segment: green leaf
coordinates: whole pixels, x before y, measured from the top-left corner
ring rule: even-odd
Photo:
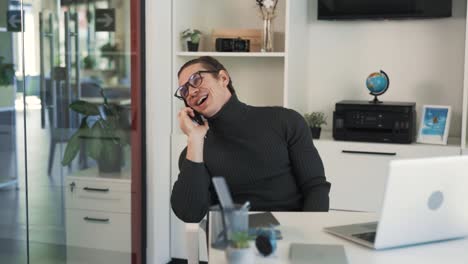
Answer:
[[[86,140],[87,152],[88,155],[92,158],[96,160],[98,160],[100,157],[101,152],[102,148],[102,142],[101,137],[103,136],[101,131],[102,129],[99,123],[100,122],[96,122],[90,130],[89,135]]]
[[[61,162],[63,166],[69,165],[74,158],[75,158],[78,153],[80,149],[81,141],[82,136],[87,134],[88,129],[87,124],[87,117],[84,117],[81,122],[80,127],[72,136],[68,142],[65,151],[64,156]]]
[[[81,143],[80,136],[80,130],[78,130],[70,139],[66,147],[63,159],[62,158],[61,164],[64,166],[69,165],[71,162],[76,156],[80,148],[80,141]]]
[[[97,106],[94,104],[89,103],[85,101],[79,100],[71,103],[69,107],[74,111],[81,114],[86,115],[99,115],[99,112]]]

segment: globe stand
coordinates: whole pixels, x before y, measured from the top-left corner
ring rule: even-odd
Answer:
[[[371,101],[369,101],[369,103],[378,104],[380,104],[384,102],[379,100],[378,99],[377,95],[374,95],[374,99]]]

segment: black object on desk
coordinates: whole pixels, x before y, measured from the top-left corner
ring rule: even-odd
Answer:
[[[266,212],[264,213],[258,213],[250,214],[249,217],[249,228],[250,228],[273,227],[278,226],[280,225],[279,221],[275,218],[271,212]]]

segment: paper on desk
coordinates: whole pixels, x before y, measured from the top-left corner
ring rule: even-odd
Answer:
[[[348,263],[344,248],[342,245],[330,245],[312,244],[308,244],[292,243],[290,246],[290,257],[291,263],[296,264],[307,264],[315,263],[326,264],[346,264]]]

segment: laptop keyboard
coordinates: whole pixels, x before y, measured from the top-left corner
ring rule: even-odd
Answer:
[[[375,242],[376,232],[366,232],[368,233],[353,234],[352,236],[369,242],[372,243],[374,243]]]

